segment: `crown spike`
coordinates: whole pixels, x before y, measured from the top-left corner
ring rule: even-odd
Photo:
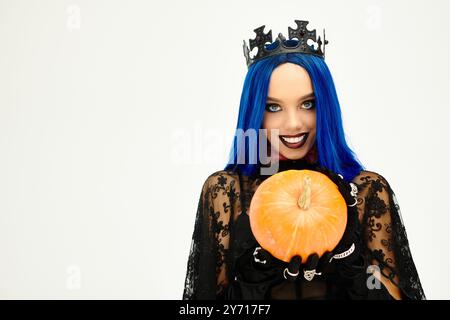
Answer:
[[[286,39],[281,32],[280,34],[279,32],[278,39],[283,42],[287,40]]]
[[[243,45],[244,57],[245,55],[247,65],[249,65],[251,63],[250,52],[245,40],[243,40]]]

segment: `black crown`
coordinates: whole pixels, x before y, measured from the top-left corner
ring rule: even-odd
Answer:
[[[311,31],[307,29],[308,21],[300,20],[295,20],[297,27],[295,30],[288,26],[289,40],[297,39],[298,41],[297,45],[290,46],[285,44],[286,39],[280,32],[275,41],[279,44],[274,49],[270,50],[265,48],[265,44],[268,42],[272,43],[272,30],[265,34],[264,33],[265,25],[255,29],[256,37],[249,40],[250,46],[250,50],[245,41],[243,47],[244,51],[244,55],[246,58],[247,67],[259,60],[267,57],[287,53],[304,53],[318,56],[324,59],[325,57],[325,45],[329,43],[325,38],[325,28],[323,31],[324,46],[322,52],[322,41],[320,35],[316,41],[316,31],[315,29]],[[250,52],[256,47],[258,48],[257,53],[252,59],[250,56]],[[317,45],[317,50],[306,42],[310,39]]]

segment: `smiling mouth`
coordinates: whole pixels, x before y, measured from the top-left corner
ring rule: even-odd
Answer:
[[[309,133],[304,133],[293,136],[286,136],[280,135],[279,137],[282,143],[287,147],[293,149],[297,149],[301,147],[305,144],[308,137]]]

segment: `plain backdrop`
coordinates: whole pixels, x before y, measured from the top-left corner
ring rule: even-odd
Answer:
[[[412,252],[427,299],[450,299],[450,256],[446,254],[450,241],[449,174],[450,46],[448,41],[450,1],[383,1],[379,0],[327,1],[216,1],[10,0],[0,0],[0,298],[79,299],[181,299],[196,210],[202,185],[207,176],[225,166],[236,124],[241,92],[247,69],[242,49],[243,40],[254,39],[253,29],[263,25],[276,36],[280,31],[285,35],[296,19],[310,21],[308,28],[327,35],[326,61],[333,75],[341,105],[348,142],[368,169],[380,173],[389,181],[399,201]]]

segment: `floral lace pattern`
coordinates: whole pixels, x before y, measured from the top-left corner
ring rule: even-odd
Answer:
[[[234,223],[240,214],[246,214],[253,194],[261,181],[261,177],[252,177],[244,176],[232,171],[219,171],[210,175],[206,180],[203,186],[199,201],[188,262],[183,299],[222,299],[230,279],[234,276],[228,266],[232,265],[233,253],[232,239]],[[400,288],[404,297],[411,299],[426,299],[411,254],[398,203],[394,193],[385,178],[375,172],[363,171],[352,180],[358,186],[358,199],[357,203],[359,218],[363,232],[366,255],[371,263],[378,265],[382,275],[391,281],[396,287]]]

